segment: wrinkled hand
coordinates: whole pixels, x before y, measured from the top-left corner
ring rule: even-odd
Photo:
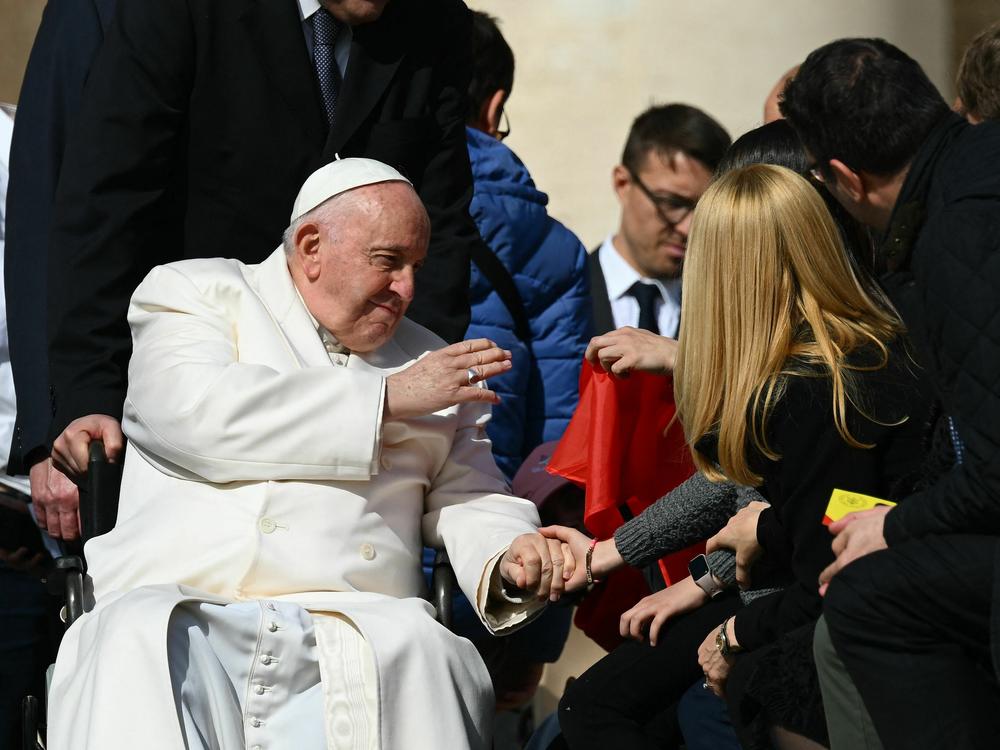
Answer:
[[[630,327],[623,327],[614,331],[592,338],[584,355],[588,361],[619,377],[627,377],[631,371],[636,370],[662,375],[672,372],[675,363],[678,344],[675,340],[641,329]]]
[[[770,505],[766,502],[752,501],[730,518],[725,527],[707,541],[706,552],[710,553],[721,548],[732,550],[735,554],[736,562],[736,580],[741,589],[748,588],[751,582],[750,570],[763,551],[757,540],[757,525],[760,513]]]
[[[430,414],[459,403],[476,402],[499,403],[499,398],[493,391],[477,386],[479,382],[511,369],[511,352],[500,348],[487,339],[476,339],[456,343],[430,353],[409,367],[388,377],[386,381],[385,419],[402,419]],[[471,367],[475,372],[475,376],[470,383],[468,371]]]
[[[36,463],[29,469],[29,476],[32,501],[38,526],[55,539],[72,540],[77,539],[80,534],[79,505],[79,489],[67,476],[54,466],[52,458],[47,458]]]
[[[539,533],[522,534],[514,540],[500,561],[500,572],[504,580],[520,589],[530,591],[540,600],[549,599],[556,602],[564,591],[564,571],[569,570],[571,575],[577,563],[572,552],[567,545],[555,539],[547,539]]]
[[[841,569],[862,556],[888,547],[884,535],[884,520],[891,507],[880,506],[873,509],[849,514],[829,526],[830,532],[835,535],[832,547],[837,559],[821,572],[819,580],[820,586],[819,595],[825,595],[828,584]]]
[[[678,615],[698,608],[710,598],[690,576],[658,592],[643,598],[634,606],[622,614],[620,620],[620,634],[626,638],[631,638],[640,642],[644,640],[644,631],[647,625],[650,645],[656,646],[660,629],[667,620]]]
[[[550,539],[558,540],[568,547],[574,558],[574,567],[565,567],[564,574],[566,591],[575,591],[586,587],[586,554],[593,540],[578,530],[570,527],[555,525],[539,529],[539,533]],[[591,561],[591,571],[595,581],[599,581],[616,569],[624,565],[624,561],[618,552],[614,539],[600,540],[595,546]]]
[[[70,476],[79,477],[87,473],[89,461],[89,446],[93,440],[103,440],[108,461],[112,463],[116,462],[121,455],[124,445],[124,438],[120,423],[113,417],[101,414],[94,414],[76,419],[67,426],[53,444],[52,456],[58,468]]]
[[[720,698],[725,698],[725,687],[734,659],[732,655],[725,657],[716,646],[716,639],[719,628],[715,627],[710,632],[698,649],[698,660],[704,674],[707,687]],[[732,617],[726,623],[728,637],[731,644],[736,645]]]

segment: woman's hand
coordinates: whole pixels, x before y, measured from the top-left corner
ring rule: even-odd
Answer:
[[[750,569],[763,551],[757,540],[757,525],[760,513],[769,506],[767,502],[753,501],[730,518],[726,526],[706,542],[706,554],[721,548],[731,549],[736,555],[736,577],[738,585],[744,589],[750,586]]]
[[[698,649],[699,664],[702,668],[704,674],[705,686],[721,698],[725,698],[725,687],[734,659],[732,655],[724,657],[717,645],[717,638],[719,626],[711,630],[706,638]],[[725,624],[727,631],[727,637],[731,646],[738,646],[735,637],[735,630],[733,624],[734,618],[730,617]]]
[[[623,327],[603,335],[592,338],[584,355],[588,361],[619,377],[627,377],[631,371],[636,370],[662,375],[672,372],[675,362],[678,344],[675,340],[641,329]]]
[[[594,539],[571,527],[554,525],[538,529],[539,533],[548,538],[560,541],[565,545],[572,558],[572,562],[564,568],[565,591],[569,592],[587,587],[586,564],[586,556]],[[599,541],[594,548],[591,558],[591,570],[594,581],[598,581],[614,570],[626,564],[617,550],[614,538]]]
[[[644,640],[643,633],[647,625],[650,645],[656,646],[661,627],[668,619],[695,609],[707,602],[709,597],[690,576],[670,586],[663,590],[643,598],[633,607],[622,614],[620,620],[620,634],[626,638],[631,638],[640,642]]]

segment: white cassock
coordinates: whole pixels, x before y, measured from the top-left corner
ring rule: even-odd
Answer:
[[[133,294],[129,314],[134,346],[123,426],[130,443],[125,464],[117,525],[113,531],[88,543],[86,552],[96,605],[67,631],[59,653],[50,698],[49,747],[53,750],[184,749],[193,711],[221,712],[218,740],[199,740],[206,747],[310,748],[301,706],[325,707],[328,748],[334,723],[353,720],[335,707],[368,708],[372,748],[488,748],[492,695],[488,674],[472,644],[439,626],[427,601],[420,563],[422,545],[446,547],[460,585],[490,631],[511,631],[541,610],[538,602],[514,603],[496,597],[499,557],[517,535],[535,531],[539,522],[533,504],[508,496],[484,431],[490,407],[470,403],[409,420],[382,422],[386,377],[445,344],[431,332],[404,318],[391,341],[372,353],[331,356],[288,274],[281,247],[259,266],[221,259],[185,261],[155,268]],[[210,697],[212,705],[182,705],[178,676],[186,674],[185,692]],[[180,652],[168,648],[180,632],[195,635]],[[208,657],[213,669],[193,669]]]

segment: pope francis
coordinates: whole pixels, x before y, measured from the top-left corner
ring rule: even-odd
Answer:
[[[448,345],[404,316],[428,242],[429,219],[408,181],[380,162],[344,158],[310,175],[296,201],[283,245],[258,266],[225,259],[189,260],[154,268],[132,296],[129,313],[134,345],[123,424],[128,441],[117,526],[85,547],[95,607],[69,629],[61,646],[50,696],[49,748],[137,749],[488,749],[492,696],[488,674],[472,644],[441,627],[422,598],[421,545],[446,547],[460,586],[492,632],[511,631],[560,594],[569,551],[538,535],[535,506],[507,495],[483,429],[496,396],[481,382],[510,367],[509,354],[485,339]],[[55,455],[70,471],[85,467],[88,424],[71,425],[55,444]]]

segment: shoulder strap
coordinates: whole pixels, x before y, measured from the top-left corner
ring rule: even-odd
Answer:
[[[518,339],[527,345],[531,338],[527,312],[512,276],[492,250],[484,242],[474,243],[471,254],[471,259],[490,283],[512,316],[514,327],[514,332]]]

